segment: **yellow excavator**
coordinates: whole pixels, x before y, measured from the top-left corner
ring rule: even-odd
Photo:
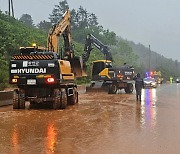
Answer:
[[[47,41],[47,48],[42,48],[35,45],[32,47],[21,47],[19,54],[13,56],[10,62],[10,75],[9,82],[12,84],[17,85],[18,88],[15,90],[13,100],[13,109],[25,109],[25,101],[29,101],[31,105],[32,104],[43,103],[51,103],[54,110],[55,109],[65,109],[68,104],[71,105],[78,103],[78,97],[77,86],[74,81],[75,81],[76,77],[82,77],[82,71],[80,61],[80,59],[74,55],[71,33],[70,16],[70,12],[68,9],[65,13],[60,21],[49,30]],[[63,38],[64,48],[60,50],[59,43],[59,38],[61,35]]]
[[[80,60],[80,57],[76,57],[74,54],[74,51],[72,43],[71,29],[70,16],[70,12],[68,9],[64,14],[62,19],[55,25],[50,29],[48,34],[47,43],[48,51],[52,51],[59,55],[61,61],[64,60],[69,61],[71,65],[71,70],[72,68],[73,74],[77,77],[81,77],[83,76],[83,72],[81,68],[82,68]],[[63,50],[59,48],[59,37],[62,36],[63,36],[64,42],[64,48]],[[64,69],[62,70],[66,72],[61,72],[63,73],[67,73],[68,69]],[[70,73],[69,71],[68,73]]]
[[[88,61],[91,51],[94,48],[91,46],[95,46],[98,50],[104,54],[104,60],[97,60],[93,62],[93,65],[91,73],[91,90],[97,88],[98,90],[103,89],[107,89],[109,94],[114,94],[116,93],[118,89],[124,89],[126,93],[132,93],[133,91],[133,82],[134,68],[126,64],[126,65],[114,67],[112,64],[113,59],[111,53],[106,45],[105,45],[93,35],[92,34],[88,34],[86,38],[85,46],[84,48],[84,52],[82,55],[83,67],[86,68],[86,62]]]

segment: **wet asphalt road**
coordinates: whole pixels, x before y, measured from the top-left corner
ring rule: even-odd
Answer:
[[[135,101],[135,94],[126,94],[122,91],[115,95],[109,95],[105,92],[90,92],[85,94],[81,94],[79,100],[79,104],[73,106],[69,106],[68,109],[55,111],[41,106],[31,108],[27,105],[25,110],[17,110],[13,111],[12,106],[4,107],[0,108],[0,153],[3,154],[25,154],[49,154],[53,153],[74,154],[121,154],[129,153],[134,154],[146,154],[163,153],[171,154],[180,153],[180,100],[180,84],[164,84],[155,89],[147,89],[143,90],[143,100],[140,104]]]

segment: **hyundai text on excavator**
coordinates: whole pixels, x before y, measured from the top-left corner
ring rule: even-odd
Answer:
[[[30,104],[43,103],[52,103],[53,109],[65,109],[68,104],[75,105],[73,104],[78,103],[78,97],[77,86],[74,82],[76,77],[81,77],[82,73],[81,66],[79,58],[74,55],[71,36],[70,17],[70,12],[66,11],[61,20],[49,30],[47,41],[47,48],[37,47],[38,46],[30,47],[21,47],[19,54],[13,56],[10,62],[10,83],[17,85],[18,88],[14,91],[13,106],[14,109],[25,109],[25,101],[30,101]],[[59,45],[59,37],[62,36],[64,44],[64,50],[60,52]]]
[[[83,56],[82,54],[83,67],[86,68],[86,63],[88,60],[92,49],[93,49],[92,45],[93,45],[104,54],[105,58],[105,60],[97,60],[93,62],[91,77],[92,78],[91,85],[92,88],[96,86],[96,83],[99,87],[99,85],[103,88],[108,89],[108,93],[110,94],[114,94],[116,93],[118,89],[124,89],[126,93],[132,93],[133,91],[133,81],[134,69],[128,65],[126,65],[115,67],[112,66],[112,56],[110,51],[109,53],[108,47],[105,45],[100,41],[93,35],[92,34],[88,34],[86,38],[85,46]]]

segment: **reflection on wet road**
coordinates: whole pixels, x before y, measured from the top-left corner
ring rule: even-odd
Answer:
[[[140,114],[142,115],[141,119],[142,123],[142,127],[143,125],[147,125],[151,128],[153,128],[156,124],[156,101],[157,103],[156,90],[158,90],[154,88],[152,89],[143,89],[142,92],[142,100],[140,108],[141,108]]]
[[[55,131],[54,125],[55,124],[51,123],[48,125],[47,132],[47,143],[46,141],[47,145],[45,143],[45,150],[46,148],[45,152],[46,151],[54,152],[55,150],[56,139],[56,135],[57,135]]]
[[[0,153],[6,154],[11,153],[15,154],[24,153],[30,154],[35,153],[49,154],[54,153],[70,153],[105,154],[114,153],[112,154],[127,153],[154,153],[179,153],[180,149],[179,145],[180,141],[180,124],[179,120],[180,114],[180,85],[173,84],[169,85],[160,85],[157,89],[144,89],[142,93],[142,102],[138,104],[135,100],[135,94],[125,94],[122,92],[116,95],[109,95],[104,92],[96,93],[93,92],[80,95],[80,103],[74,106],[70,106],[65,110],[54,111],[50,109],[39,107],[32,107],[26,106],[26,110],[19,110],[13,111],[12,106],[0,108]]]

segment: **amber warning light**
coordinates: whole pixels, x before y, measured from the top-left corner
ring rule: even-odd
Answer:
[[[17,79],[12,79],[12,83],[17,83]]]

